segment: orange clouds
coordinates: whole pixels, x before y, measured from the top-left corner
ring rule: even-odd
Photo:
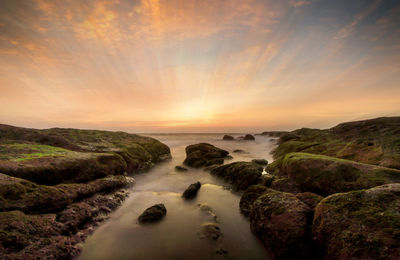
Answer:
[[[400,94],[397,87],[400,81],[398,72],[400,37],[396,26],[399,8],[388,8],[379,1],[370,1],[364,7],[348,2],[293,1],[229,0],[225,1],[169,0],[58,1],[40,0],[22,2],[5,0],[0,3],[0,122],[37,127],[58,126],[90,127],[138,131],[249,131],[291,128],[298,126],[328,126],[337,122],[365,116],[376,116],[400,112]]]

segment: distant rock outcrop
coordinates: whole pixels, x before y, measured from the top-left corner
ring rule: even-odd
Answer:
[[[230,135],[224,135],[223,138],[223,140],[225,140],[229,141],[234,140],[234,137]]]
[[[229,152],[216,147],[210,144],[206,143],[201,143],[190,145],[186,147],[186,158],[183,163],[186,165],[197,168],[209,166],[213,165],[224,164],[224,159],[229,153]]]

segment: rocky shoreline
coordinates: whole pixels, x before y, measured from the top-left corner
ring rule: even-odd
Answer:
[[[394,117],[344,123],[328,130],[308,129],[304,128],[290,132],[265,132],[261,135],[279,137],[278,145],[273,152],[275,160],[265,168],[266,174],[260,165],[253,162],[237,162],[221,165],[224,158],[207,163],[206,170],[230,183],[234,189],[244,191],[239,205],[242,212],[249,220],[251,229],[264,243],[275,259],[400,259],[400,117]],[[208,154],[203,148],[202,154]],[[198,153],[192,149],[190,153]]]
[[[52,129],[42,130],[21,128],[4,125],[0,125],[0,257],[4,259],[40,259],[44,258],[69,259],[79,254],[81,250],[80,245],[99,223],[107,219],[107,215],[120,206],[129,193],[129,189],[135,182],[131,175],[146,171],[157,163],[170,159],[169,147],[152,138],[119,132],[71,129]]]

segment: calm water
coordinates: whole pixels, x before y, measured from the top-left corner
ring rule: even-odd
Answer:
[[[171,135],[150,135],[166,144],[171,148],[172,160],[157,166],[149,172],[135,176],[136,183],[130,196],[119,209],[112,214],[110,219],[103,224],[88,238],[83,247],[83,251],[79,259],[244,259],[270,259],[269,255],[259,240],[251,233],[248,222],[240,213],[239,208],[240,194],[224,188],[227,184],[202,170],[191,169],[187,172],[175,172],[174,167],[181,164],[185,158],[185,147],[190,144],[202,142],[207,142],[229,151],[234,158],[226,162],[239,161],[249,161],[255,158],[262,158],[272,161],[270,152],[274,147],[275,142],[268,137],[256,136],[256,141],[221,141],[222,135],[205,135],[173,134]],[[223,235],[221,240],[216,242],[200,238],[199,233],[201,224],[213,221],[213,217],[198,208],[198,203],[206,203],[211,207],[216,216]],[[167,215],[162,221],[149,225],[138,225],[137,220],[138,216],[148,207],[158,203],[164,203],[167,209]],[[181,198],[182,192],[192,183],[199,181],[203,184],[196,198],[190,201],[186,201]],[[228,253],[223,256],[214,252],[222,247]],[[231,152],[236,149],[241,149],[249,153],[243,154],[236,154]]]

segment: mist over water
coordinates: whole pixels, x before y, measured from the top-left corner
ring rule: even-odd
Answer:
[[[240,193],[227,189],[228,184],[206,172],[200,169],[190,169],[186,172],[175,172],[174,167],[181,164],[185,158],[185,146],[205,141],[228,151],[234,158],[224,163],[262,158],[272,162],[271,150],[274,148],[276,140],[262,136],[256,136],[256,141],[222,141],[222,134],[160,134],[162,135],[150,135],[171,147],[172,160],[161,164],[155,167],[149,172],[135,176],[136,183],[132,188],[131,194],[119,209],[112,214],[110,219],[103,224],[88,238],[83,246],[83,251],[79,259],[270,259],[269,254],[259,240],[251,233],[248,220],[241,214],[239,209]],[[214,218],[199,208],[198,203],[205,203],[210,206],[217,217],[217,222],[221,229],[223,236],[219,241],[210,241],[200,238],[199,233],[200,228],[203,223],[213,222]],[[138,216],[147,208],[158,203],[164,203],[167,209],[167,216],[158,223],[144,225],[140,225],[137,221]],[[199,181],[203,184],[195,199],[187,201],[181,197],[182,192],[192,183]],[[219,249],[227,250],[227,255],[221,255],[214,252]],[[232,153],[236,148],[248,152],[243,154]]]

